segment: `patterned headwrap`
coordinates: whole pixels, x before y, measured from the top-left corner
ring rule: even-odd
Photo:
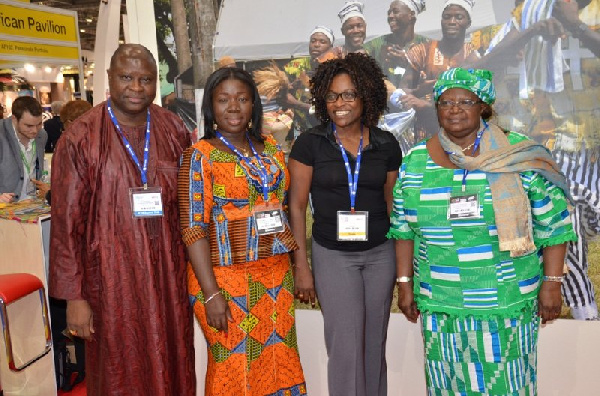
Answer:
[[[472,10],[474,6],[475,0],[446,0],[446,1],[443,8],[445,10],[448,6],[453,5],[457,5],[461,7],[466,10],[470,18],[472,19]]]
[[[353,17],[359,17],[365,20],[363,12],[364,7],[363,3],[356,1],[346,1],[342,9],[339,11],[338,16],[340,19],[342,26],[349,19]]]
[[[496,97],[496,93],[494,85],[492,81],[493,72],[482,69],[471,69],[453,68],[441,73],[438,77],[433,89],[434,93],[434,99],[436,102],[445,91],[452,88],[460,88],[465,89],[474,93],[484,102],[490,105],[494,103]]]
[[[333,44],[335,39],[333,31],[329,28],[325,26],[319,25],[314,28],[311,32],[309,37],[313,37],[311,36],[316,33],[321,33],[328,37],[331,43],[332,46]]]
[[[421,12],[425,10],[425,0],[397,0],[400,2],[404,4],[409,8],[417,15],[421,13]]]

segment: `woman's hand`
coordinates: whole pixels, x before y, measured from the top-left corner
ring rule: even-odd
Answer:
[[[228,321],[233,323],[233,318],[228,304],[223,295],[219,293],[207,303],[205,304],[206,316],[207,321],[208,325],[220,331],[228,332]]]
[[[312,273],[308,267],[309,266],[301,266],[295,268],[294,274],[295,288],[295,297],[299,299],[302,303],[310,303],[314,307],[315,307],[317,300],[316,292],[314,286],[314,282]]]
[[[558,318],[561,312],[562,305],[561,286],[561,282],[543,281],[538,298],[538,305],[539,315],[542,319],[543,324]]]
[[[410,282],[402,283],[398,283],[398,306],[400,310],[411,323],[416,323],[420,313],[414,298],[413,283],[412,281]]]

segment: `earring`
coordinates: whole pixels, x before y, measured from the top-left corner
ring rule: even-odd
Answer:
[[[250,120],[248,124],[248,128],[249,130],[252,129],[252,120]]]
[[[213,130],[215,130],[215,132],[218,128],[218,126],[215,121],[213,124]]]

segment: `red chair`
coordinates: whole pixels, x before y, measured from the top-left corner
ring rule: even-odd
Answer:
[[[18,372],[29,366],[47,354],[51,349],[52,344],[51,333],[45,289],[40,279],[31,274],[25,273],[16,273],[12,274],[0,275],[0,316],[5,343],[8,362],[10,370]],[[44,350],[36,356],[25,363],[18,366],[14,363],[13,348],[9,325],[9,318],[7,312],[7,306],[35,292],[39,294],[40,302],[42,306],[42,318],[45,330],[46,341]]]

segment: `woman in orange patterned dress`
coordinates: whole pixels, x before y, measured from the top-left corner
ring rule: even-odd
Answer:
[[[202,106],[205,122],[204,137],[184,153],[179,179],[179,198],[182,232],[190,260],[188,267],[188,288],[196,316],[207,340],[209,357],[205,395],[306,395],[306,387],[297,348],[294,312],[294,288],[289,253],[298,248],[290,230],[285,212],[289,179],[283,153],[271,138],[264,139],[260,132],[262,108],[258,92],[250,75],[242,69],[219,69],[208,78]]]

